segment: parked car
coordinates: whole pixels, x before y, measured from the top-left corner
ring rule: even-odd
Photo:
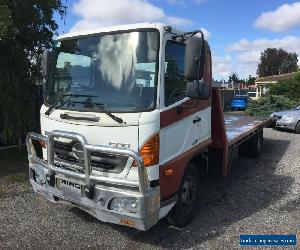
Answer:
[[[233,99],[231,103],[231,109],[234,110],[245,110],[247,108],[249,100],[249,97],[246,95],[236,95]]]
[[[273,120],[276,128],[281,128],[286,129],[293,130],[297,133],[300,134],[300,106],[297,107],[297,108],[290,110],[283,111],[271,113],[270,117],[274,119]]]
[[[256,96],[256,92],[248,92],[247,95],[251,100],[257,100],[258,98]]]

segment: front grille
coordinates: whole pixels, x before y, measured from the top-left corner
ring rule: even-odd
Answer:
[[[58,141],[54,141],[54,159],[55,165],[75,171],[84,172],[84,164],[83,160],[75,157],[72,149],[75,144],[79,142],[75,141],[67,142]],[[92,170],[103,172],[114,173],[118,173],[122,172],[127,162],[128,157],[124,156],[120,156],[105,154],[104,153],[92,152],[91,155],[91,164]]]

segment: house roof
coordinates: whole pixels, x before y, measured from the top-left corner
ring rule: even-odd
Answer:
[[[285,80],[295,77],[298,72],[294,72],[290,73],[277,75],[273,75],[259,78],[255,80],[255,83],[258,84],[272,83],[276,83],[281,80]]]

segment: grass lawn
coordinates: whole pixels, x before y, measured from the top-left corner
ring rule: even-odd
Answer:
[[[22,147],[22,149],[17,148],[13,148],[2,150],[0,150],[0,182],[2,183],[13,182],[22,182],[27,180],[28,166],[27,152],[26,147]]]

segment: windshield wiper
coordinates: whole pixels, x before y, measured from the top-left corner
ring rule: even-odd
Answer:
[[[110,112],[105,109],[104,106],[98,106],[101,107],[102,111],[111,118],[117,122],[121,124],[125,124],[127,123],[123,121],[123,119],[114,115]]]
[[[78,103],[86,105],[84,106],[86,107],[96,105],[100,107],[100,108],[103,112],[104,113],[117,122],[121,124],[125,124],[127,123],[123,121],[123,119],[114,115],[110,112],[108,111],[104,108],[106,105],[105,103],[101,103],[93,102],[91,98],[94,97],[98,97],[94,95],[75,94],[63,94],[65,95],[61,95],[55,103],[49,107],[45,114],[49,116],[52,110],[57,107],[58,103],[59,103],[66,97],[86,97],[88,98],[84,101],[72,101],[72,103]]]
[[[112,119],[121,124],[125,124],[127,123],[123,121],[123,119],[114,115],[105,108],[106,104],[107,103],[93,102],[91,96],[87,96],[89,97],[83,102],[80,102],[76,101],[72,103],[77,103],[84,104],[84,107],[88,108],[92,108],[95,105],[99,107],[103,112],[105,114],[111,118]]]
[[[89,97],[87,98],[96,97],[98,96],[93,95],[76,94],[64,94],[60,96],[55,103],[54,103],[49,107],[45,113],[45,115],[49,116],[52,110],[56,108],[59,103],[66,97]]]
[[[121,124],[125,124],[127,123],[123,121],[123,119],[114,115],[110,112],[106,110],[103,106],[105,106],[105,104],[99,103],[89,103],[90,106],[96,105],[100,107],[100,108],[103,112],[104,113],[117,122]],[[98,122],[99,118],[80,117],[74,117],[67,114],[62,114],[59,116],[63,119],[83,120]],[[77,101],[73,103],[87,104],[84,102],[79,102]]]
[[[123,121],[123,119],[112,114],[112,113],[105,109],[106,104],[105,103],[101,103],[93,102],[89,96],[86,101],[82,102],[79,103],[85,104],[86,107],[89,106],[97,105],[103,112],[104,113],[111,118],[117,122],[121,124],[125,124],[127,123]],[[76,103],[78,103],[77,101]]]

